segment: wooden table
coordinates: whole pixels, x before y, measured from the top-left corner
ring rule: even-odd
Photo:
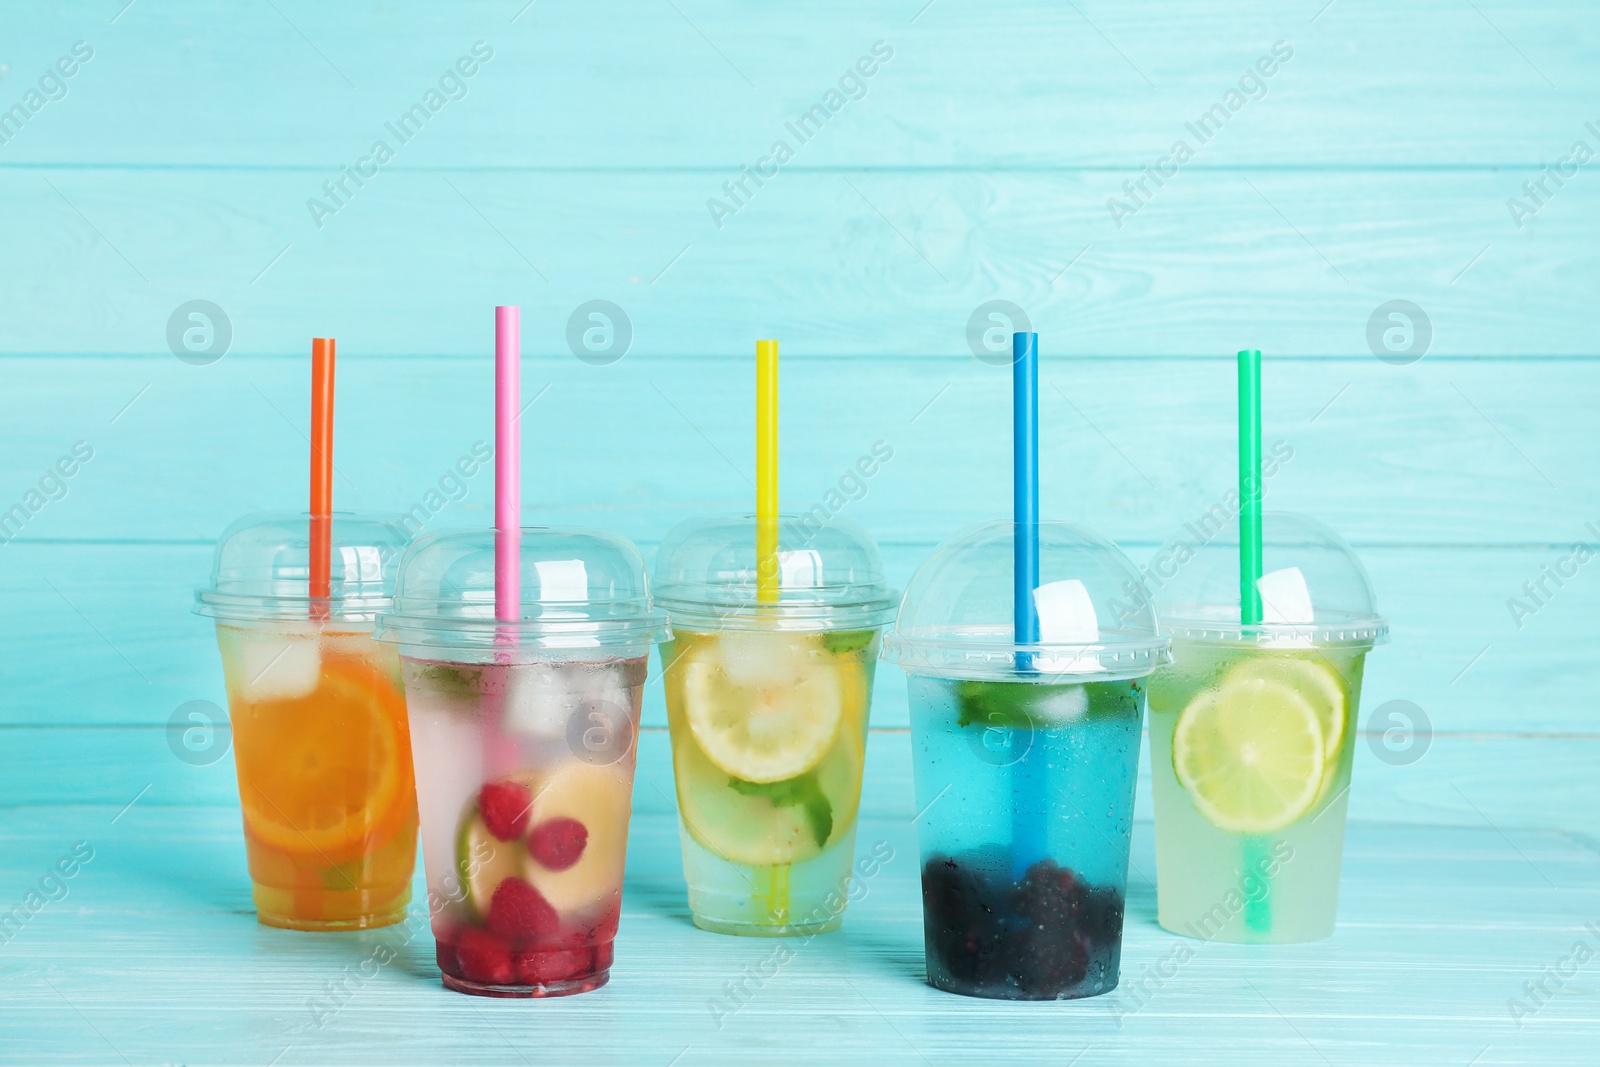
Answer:
[[[1076,1002],[1013,1004],[950,996],[925,985],[914,829],[903,805],[909,757],[902,732],[874,733],[866,804],[859,843],[888,842],[895,852],[836,933],[787,944],[794,957],[776,966],[777,942],[705,934],[688,921],[663,736],[645,734],[616,963],[610,985],[590,995],[534,1002],[473,999],[442,988],[427,933],[308,934],[261,927],[251,912],[237,809],[173,803],[177,779],[152,784],[132,804],[45,804],[11,808],[0,835],[0,885],[8,908],[80,841],[94,854],[0,949],[0,1059],[11,1062],[675,1064],[838,1063],[1238,1064],[1430,1064],[1593,1063],[1600,1033],[1600,850],[1591,837],[1554,829],[1355,822],[1349,831],[1339,929],[1332,939],[1302,946],[1244,947],[1177,938],[1156,926],[1152,824],[1136,823],[1121,985],[1112,995]],[[1526,991],[1551,973],[1550,997]],[[378,945],[396,950],[387,967],[376,963]],[[1147,784],[1141,786],[1140,816],[1149,817]]]

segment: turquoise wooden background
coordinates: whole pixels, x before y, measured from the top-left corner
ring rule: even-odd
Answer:
[[[217,534],[244,511],[304,506],[309,337],[340,340],[336,501],[341,508],[402,509],[425,503],[457,458],[490,435],[492,304],[522,304],[528,413],[524,430],[525,519],[616,528],[650,552],[670,525],[696,512],[747,507],[752,494],[751,343],[760,335],[783,340],[783,498],[808,508],[879,440],[895,455],[842,512],[873,530],[900,585],[936,541],[1007,510],[1007,372],[968,350],[968,318],[987,300],[1014,301],[1042,334],[1043,512],[1096,526],[1141,561],[1166,534],[1219,499],[1232,480],[1232,351],[1265,350],[1266,440],[1288,442],[1295,455],[1269,483],[1269,505],[1315,513],[1350,538],[1368,564],[1395,637],[1370,660],[1352,816],[1369,822],[1560,828],[1594,846],[1600,737],[1593,651],[1600,632],[1600,563],[1565,563],[1575,543],[1600,541],[1600,378],[1592,297],[1600,276],[1600,182],[1573,147],[1600,152],[1600,14],[1584,0],[1237,3],[734,2],[217,3],[9,4],[0,16],[0,511],[23,503],[27,522],[0,549],[0,804],[234,805],[231,759],[197,767],[174,756],[169,720],[186,700],[223,700],[214,640],[189,607]],[[903,680],[881,673],[868,810],[906,814]],[[590,299],[621,306],[634,333],[625,358],[605,366],[576,359],[567,342],[568,316]],[[233,339],[221,361],[199,366],[173,355],[168,320],[192,299],[223,308]],[[1377,359],[1368,320],[1392,299],[1420,305],[1432,334],[1420,362]],[[706,205],[780,139],[795,153],[719,225]],[[786,128],[878,47],[877,68],[804,145]],[[306,204],[381,140],[394,155],[318,222]],[[1432,725],[1386,758],[1376,709],[1409,700]],[[429,528],[489,522],[488,473],[439,508]],[[1194,156],[1137,202],[1123,188],[1183,139]],[[387,127],[433,89],[441,106],[403,143]],[[61,484],[44,477],[80,441],[93,457]],[[1220,102],[1229,118],[1203,144],[1187,126]],[[647,774],[666,782],[660,734],[646,738]],[[639,790],[642,809],[669,810],[661,791]],[[1108,197],[1140,206],[1114,221]]]

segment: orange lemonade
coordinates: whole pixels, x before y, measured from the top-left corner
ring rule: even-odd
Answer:
[[[370,632],[332,624],[219,625],[217,629],[227,688],[248,861],[259,921],[267,925],[304,930],[357,929],[400,922],[409,903],[417,836],[417,814],[407,714],[396,648],[373,641]]]

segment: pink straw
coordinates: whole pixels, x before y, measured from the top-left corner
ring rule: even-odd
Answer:
[[[496,393],[495,398],[495,524],[496,536],[495,578],[495,619],[504,622],[517,622],[520,618],[520,433],[519,419],[520,389],[520,308],[516,306],[497,306],[495,320]],[[500,635],[500,643],[515,643],[515,632],[506,631]]]

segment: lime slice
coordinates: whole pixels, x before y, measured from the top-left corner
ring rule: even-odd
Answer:
[[[1227,675],[1228,679],[1263,678],[1280,682],[1296,690],[1316,709],[1324,740],[1324,763],[1330,773],[1337,764],[1346,729],[1347,695],[1338,673],[1323,662],[1296,657],[1271,656],[1250,659],[1237,664]]]
[[[1240,670],[1225,677],[1217,688],[1203,691],[1184,708],[1173,735],[1173,764],[1179,782],[1189,791],[1198,809],[1218,828],[1238,833],[1266,833],[1281,829],[1310,812],[1320,795],[1325,766],[1325,745],[1318,710],[1296,688],[1280,680]]]
[[[802,862],[848,833],[857,815],[863,763],[860,725],[847,723],[839,732],[831,749],[814,769],[787,781],[760,785],[732,777],[709,760],[691,735],[673,738],[674,767],[682,820],[690,836],[715,855],[731,862],[760,866]]]
[[[757,784],[792,779],[815,767],[831,747],[845,716],[846,690],[860,670],[854,662],[824,655],[814,636],[773,633],[729,633],[699,647],[691,660],[680,657],[677,666],[683,673],[683,710],[695,740],[712,763],[732,777]]]
[[[478,918],[486,917],[494,891],[506,877],[522,875],[526,851],[522,840],[501,841],[490,832],[473,801],[468,807],[457,834],[456,870],[466,902]]]

